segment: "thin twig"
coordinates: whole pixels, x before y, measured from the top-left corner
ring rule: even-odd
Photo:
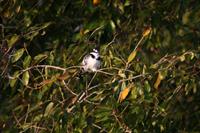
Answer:
[[[116,37],[119,35],[118,34],[114,35],[114,36],[111,42],[108,43],[105,48],[109,47],[113,42],[114,44]]]
[[[76,96],[78,96],[78,94],[77,94],[70,89],[66,84],[64,80],[62,81],[66,89],[72,94]]]
[[[89,40],[95,32],[99,30],[103,27],[105,27],[103,26],[105,25],[101,26],[97,28],[93,31],[89,37]]]
[[[98,84],[89,88],[88,91],[92,90],[93,89],[98,87],[103,84],[103,85],[107,85],[112,83],[109,81],[110,82],[106,82],[99,84]]]
[[[116,75],[114,74],[103,71],[102,70],[104,69],[100,69],[95,72],[101,73],[112,76]]]
[[[103,68],[99,70],[118,70],[119,71],[120,70],[132,73],[133,74],[135,74],[135,72],[128,69],[121,68],[113,67],[109,67],[107,68]],[[114,75],[114,74],[113,73],[113,75]]]
[[[91,125],[105,132],[109,132],[107,131],[98,125],[94,123]]]
[[[138,75],[125,79],[120,80],[119,82],[122,82],[132,80],[137,78],[142,77],[148,74],[141,74],[139,75]]]
[[[90,86],[95,77],[97,73],[96,71],[89,83],[86,87],[87,90]]]
[[[117,116],[116,111],[113,111],[112,115],[114,116],[116,121],[118,122],[119,126],[123,129],[125,133],[131,133],[132,132],[130,128],[123,122],[121,118]]]
[[[138,47],[141,43],[143,40],[145,36],[142,36],[138,43],[137,44],[133,51],[136,51]]]
[[[15,77],[13,77],[8,74],[8,78],[13,79],[14,79],[22,74],[27,71],[35,68],[49,68],[59,70],[64,71],[75,68],[81,68],[81,66],[72,66],[67,68],[63,68],[58,66],[46,65],[35,65],[37,66],[32,66],[23,70],[21,70],[21,72]]]
[[[18,126],[21,126],[20,122],[17,118],[14,112],[12,112],[14,118]]]

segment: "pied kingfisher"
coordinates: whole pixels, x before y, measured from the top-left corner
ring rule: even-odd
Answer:
[[[84,57],[82,62],[81,65],[83,69],[83,71],[88,72],[93,72],[97,71],[100,67],[101,63],[100,59],[100,55],[97,49],[93,49],[93,51],[88,54]]]

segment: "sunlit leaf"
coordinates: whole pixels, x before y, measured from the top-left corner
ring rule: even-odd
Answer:
[[[194,52],[191,52],[190,55],[190,59],[192,60],[195,56]]]
[[[36,63],[40,62],[48,57],[47,56],[46,54],[38,54],[38,55],[34,57],[34,63]]]
[[[28,71],[26,71],[23,73],[22,80],[23,83],[26,87],[28,85],[30,76]]]
[[[149,35],[152,29],[151,28],[151,27],[147,28],[143,33],[143,37],[145,37]]]
[[[122,102],[127,96],[129,94],[130,88],[126,87],[128,88],[126,88],[122,91],[120,92],[118,100],[120,102]]]
[[[15,85],[16,84],[19,72],[20,71],[15,71],[12,77],[15,79],[10,79],[10,87],[12,87],[12,89]]]
[[[125,87],[126,86],[122,86],[124,87],[122,91],[120,93],[118,98],[118,102],[120,102],[121,103],[124,99],[125,101],[125,99],[128,95],[130,91],[133,86],[132,84],[129,85]]]
[[[23,54],[25,50],[23,49],[25,48],[22,48],[16,51],[15,52],[12,56],[11,61],[13,63],[19,60]]]
[[[27,56],[26,56],[23,62],[23,67],[26,68],[30,65],[31,61],[31,56],[29,55]]]
[[[185,55],[183,55],[179,57],[181,62],[185,61]]]
[[[36,115],[33,120],[34,122],[38,122],[43,118],[43,114],[38,114],[40,115]]]
[[[164,78],[164,77],[163,73],[159,72],[158,71],[158,75],[155,83],[154,84],[154,88],[157,89],[158,89],[159,86],[161,82]]]
[[[129,56],[128,59],[128,63],[130,63],[135,57],[137,53],[137,51],[135,50],[133,51],[132,52]]]
[[[123,78],[126,78],[126,76],[123,70],[119,70],[118,73],[119,76]]]
[[[144,83],[145,90],[148,92],[152,91],[151,90],[151,87],[148,81],[146,80]]]
[[[47,116],[51,114],[53,110],[54,104],[53,102],[50,102],[46,107],[45,111],[44,116]]]
[[[21,125],[21,128],[25,131],[29,129],[29,127],[30,129],[32,125],[30,124],[32,123],[23,123],[25,124]]]

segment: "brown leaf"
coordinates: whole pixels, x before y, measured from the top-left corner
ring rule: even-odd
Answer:
[[[57,77],[57,79],[63,81],[61,80],[65,80],[69,78],[70,78],[70,76],[68,72],[65,72],[65,73]]]
[[[44,86],[53,82],[55,80],[45,79],[47,80],[43,80],[41,83],[37,84],[36,85],[37,88],[39,89]]]
[[[151,27],[147,28],[143,33],[143,37],[145,37],[149,35],[152,29],[151,28]]]

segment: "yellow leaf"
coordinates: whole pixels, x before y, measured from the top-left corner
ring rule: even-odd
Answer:
[[[183,55],[179,57],[181,62],[185,61],[185,55]]]
[[[128,59],[128,63],[130,63],[135,57],[137,53],[137,51],[135,50],[133,51],[132,52],[129,56]]]
[[[156,82],[154,84],[154,88],[157,89],[158,89],[158,87],[163,79],[164,79],[164,76],[160,73],[162,72],[159,72],[157,78]]]
[[[121,103],[128,95],[132,86],[132,84],[128,86],[121,91],[118,98],[118,102],[120,102]]]
[[[143,33],[143,37],[148,36],[150,33],[152,29],[151,28],[151,27],[147,28]]]

